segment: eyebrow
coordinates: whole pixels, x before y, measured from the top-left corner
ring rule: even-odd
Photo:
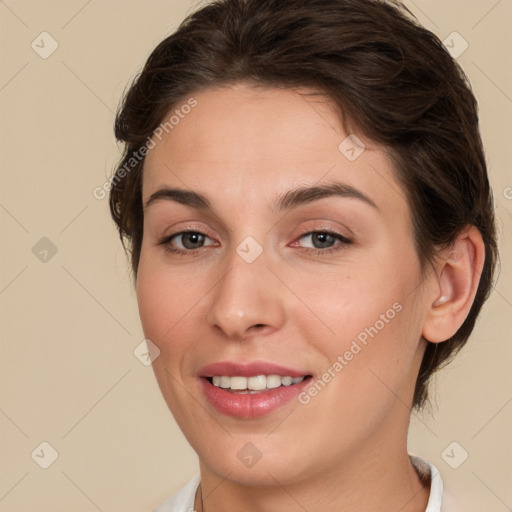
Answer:
[[[357,199],[364,202],[378,210],[376,203],[361,191],[349,185],[337,182],[308,187],[300,187],[287,192],[273,203],[272,208],[275,212],[280,212],[284,210],[289,210],[297,207],[323,198],[332,197],[340,197]]]
[[[277,213],[295,208],[314,201],[329,197],[339,197],[357,199],[365,203],[378,210],[379,209],[375,202],[361,191],[349,185],[337,182],[332,183],[306,187],[299,187],[291,190],[276,199],[271,205],[271,209]],[[143,209],[147,209],[151,204],[161,200],[167,200],[174,201],[192,208],[213,212],[213,208],[209,200],[203,195],[194,191],[177,188],[172,188],[164,187],[152,193],[145,204]]]

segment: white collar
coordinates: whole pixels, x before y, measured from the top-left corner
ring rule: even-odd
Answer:
[[[441,512],[441,507],[443,498],[444,488],[442,479],[438,469],[431,463],[425,459],[417,456],[409,455],[410,459],[413,465],[423,474],[430,474],[430,491],[429,498],[425,512]]]

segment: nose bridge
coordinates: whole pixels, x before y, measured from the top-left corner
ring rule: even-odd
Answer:
[[[268,269],[269,260],[268,256],[261,246],[256,244],[254,239],[247,237],[227,256],[226,269],[213,291],[207,317],[208,323],[219,328],[229,338],[241,340],[257,330],[261,333],[269,333],[281,327],[284,321],[284,297],[273,275]]]

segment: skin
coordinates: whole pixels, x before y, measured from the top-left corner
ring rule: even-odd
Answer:
[[[167,199],[155,200],[145,208],[143,241],[137,279],[137,296],[144,333],[162,352],[152,365],[161,391],[178,424],[199,456],[204,510],[273,511],[325,510],[425,512],[429,491],[420,481],[407,455],[407,433],[414,386],[427,339],[439,343],[455,333],[470,309],[483,261],[483,245],[477,231],[469,227],[424,276],[415,249],[409,208],[385,149],[357,134],[367,149],[352,162],[337,147],[347,137],[339,118],[326,98],[305,96],[291,90],[261,89],[239,84],[195,93],[197,106],[147,154],[143,178],[143,202],[162,187],[189,189],[207,197],[214,211],[208,212]],[[215,410],[202,393],[196,373],[204,365],[219,361],[271,361],[320,377],[367,327],[373,326],[397,302],[402,308],[322,390],[305,405],[294,400],[274,412],[255,419],[232,418]],[[270,207],[277,197],[298,186],[311,186],[341,181],[366,195],[376,206],[354,197],[326,197],[277,213]],[[188,229],[207,235],[192,251],[181,244],[191,240],[176,236],[167,245],[190,252],[180,255],[169,252],[159,242],[166,236]],[[264,249],[261,255],[250,265],[239,256],[235,248],[249,235]],[[309,232],[333,231],[352,240],[348,245],[333,238],[329,247],[319,249]],[[248,442],[256,446],[262,457],[253,467],[245,467],[236,455]]]

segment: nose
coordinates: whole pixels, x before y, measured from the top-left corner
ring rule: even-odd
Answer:
[[[264,336],[280,329],[284,325],[286,308],[284,302],[286,298],[282,284],[268,268],[264,251],[253,263],[247,263],[237,253],[233,251],[222,277],[209,295],[211,301],[207,316],[208,324],[219,330],[229,339],[241,341],[255,335]]]

